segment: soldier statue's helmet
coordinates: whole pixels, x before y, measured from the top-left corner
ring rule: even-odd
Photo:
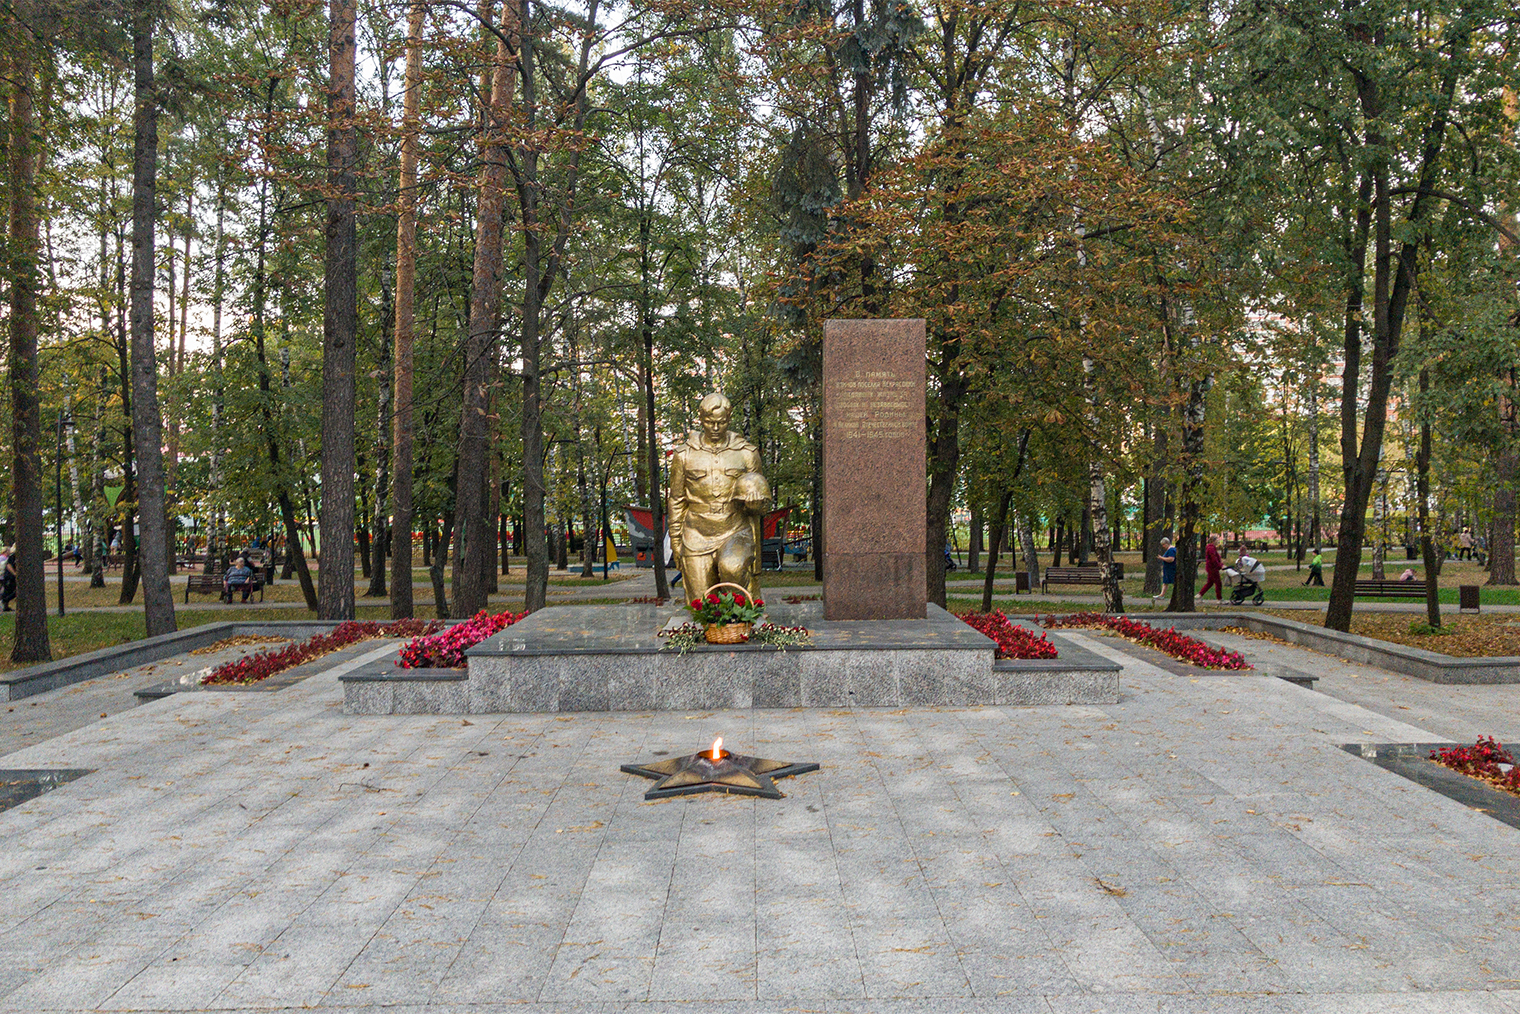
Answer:
[[[749,472],[742,475],[736,480],[731,498],[736,501],[751,502],[768,500],[770,496],[768,482],[760,472]]]

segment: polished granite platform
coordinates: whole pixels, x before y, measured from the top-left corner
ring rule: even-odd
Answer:
[[[779,625],[808,627],[812,643],[783,650],[763,645],[702,645],[685,652],[673,650],[658,632],[686,618],[680,606],[648,604],[552,607],[538,612],[467,651],[468,670],[400,670],[388,659],[343,676],[346,712],[358,714],[455,713],[528,713],[594,711],[651,711],[726,708],[859,707],[1108,703],[1117,699],[1118,666],[1053,635],[1062,657],[1038,662],[994,662],[994,642],[933,604],[924,620],[825,621],[818,601],[770,607],[767,619]]]

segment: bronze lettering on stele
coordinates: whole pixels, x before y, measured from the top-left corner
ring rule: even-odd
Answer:
[[[835,408],[833,431],[842,439],[900,439],[914,435],[921,406],[915,407],[912,396],[918,392],[918,385],[913,379],[904,377],[892,370],[857,368],[831,386],[830,395]]]

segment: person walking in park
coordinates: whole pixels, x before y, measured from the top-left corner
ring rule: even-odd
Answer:
[[[1161,552],[1158,557],[1162,564],[1162,591],[1153,597],[1153,602],[1159,601],[1164,597],[1169,597],[1170,591],[1176,580],[1176,562],[1177,552],[1170,538],[1163,537],[1160,544]]]
[[[3,602],[3,611],[7,612],[12,611],[11,603],[16,597],[17,573],[17,559],[16,548],[13,544],[6,550],[3,567],[3,571],[0,571],[0,602]]]
[[[1322,553],[1316,550],[1310,562],[1309,575],[1302,584],[1306,586],[1315,586],[1324,587],[1323,574],[1323,564]]]
[[[1222,560],[1219,547],[1220,539],[1218,535],[1214,535],[1209,538],[1205,550],[1205,568],[1207,580],[1199,594],[1199,598],[1206,597],[1207,591],[1213,588],[1216,593],[1216,601],[1222,601]]]
[[[1472,560],[1473,539],[1469,528],[1464,527],[1458,537],[1458,541],[1459,551],[1456,557],[1461,560]]]

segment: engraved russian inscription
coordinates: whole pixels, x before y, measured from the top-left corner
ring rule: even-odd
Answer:
[[[837,410],[835,421],[837,435],[843,439],[900,439],[915,432],[917,422],[915,415],[923,410],[914,406],[914,396],[919,394],[919,383],[891,369],[855,369],[832,385],[829,394]]]

